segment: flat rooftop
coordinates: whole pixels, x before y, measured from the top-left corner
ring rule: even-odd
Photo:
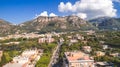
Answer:
[[[74,51],[72,52],[65,52],[65,55],[68,61],[77,61],[80,60],[78,61],[83,60],[92,60],[92,59],[89,55],[84,53],[80,51]]]
[[[24,64],[14,63],[9,63],[3,66],[4,67],[22,67],[23,65]]]

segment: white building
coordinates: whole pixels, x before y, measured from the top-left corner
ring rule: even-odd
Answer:
[[[76,39],[70,39],[70,42],[73,43],[77,43],[79,41]]]
[[[3,66],[4,67],[35,67],[35,64],[40,58],[40,57],[42,54],[43,53],[38,53],[40,52],[36,49],[34,50],[27,50],[25,51],[20,55],[13,58],[13,61]],[[34,63],[31,63],[31,60],[34,62],[36,62]],[[29,64],[30,64],[30,65],[29,66]]]
[[[89,46],[83,46],[82,48],[84,52],[89,53],[92,51],[91,47]]]
[[[104,50],[107,49],[108,49],[108,45],[102,45],[102,46]]]

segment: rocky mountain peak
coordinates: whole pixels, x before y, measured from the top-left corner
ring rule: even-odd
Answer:
[[[40,16],[35,19],[34,22],[44,22],[42,23],[51,22],[70,22],[68,21],[73,22],[78,22],[78,21],[85,24],[86,22],[86,21],[77,16],[71,15],[72,16],[67,16],[63,17],[57,16],[52,17]]]

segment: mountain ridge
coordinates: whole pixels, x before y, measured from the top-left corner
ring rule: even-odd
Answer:
[[[74,30],[72,29],[76,30],[80,29],[84,26],[86,26],[86,28],[91,26],[92,27],[92,25],[91,25],[85,20],[81,19],[81,18],[76,16],[72,16],[58,17],[59,16],[53,17],[45,17],[41,16],[31,21],[26,22],[19,25],[20,26],[24,27],[24,29],[32,29],[40,31],[41,30],[48,31],[52,31],[65,30],[69,30],[67,29],[71,30],[69,29]]]
[[[17,32],[17,33],[32,32],[49,32],[53,31],[58,32],[67,31],[71,31],[86,30],[99,30],[97,29],[101,30],[103,29],[112,30],[110,29],[115,30],[120,30],[120,18],[115,18],[105,17],[101,17],[97,18],[87,21],[83,19],[82,19],[79,17],[71,15],[72,16],[59,17],[61,16],[50,17],[40,16],[32,20],[27,21],[17,25],[15,25],[9,22],[2,19],[0,19],[0,33],[1,31],[0,35],[5,34],[3,35],[13,34]]]
[[[120,30],[120,18],[116,18],[104,17],[99,17],[101,18],[96,18],[88,21],[94,24],[92,25],[94,25],[100,29],[113,30]]]

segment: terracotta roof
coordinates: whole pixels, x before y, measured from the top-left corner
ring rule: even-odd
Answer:
[[[80,51],[76,51],[78,52],[65,52],[66,58],[67,56],[68,61],[81,60],[91,60],[91,58],[89,57],[90,56]]]

